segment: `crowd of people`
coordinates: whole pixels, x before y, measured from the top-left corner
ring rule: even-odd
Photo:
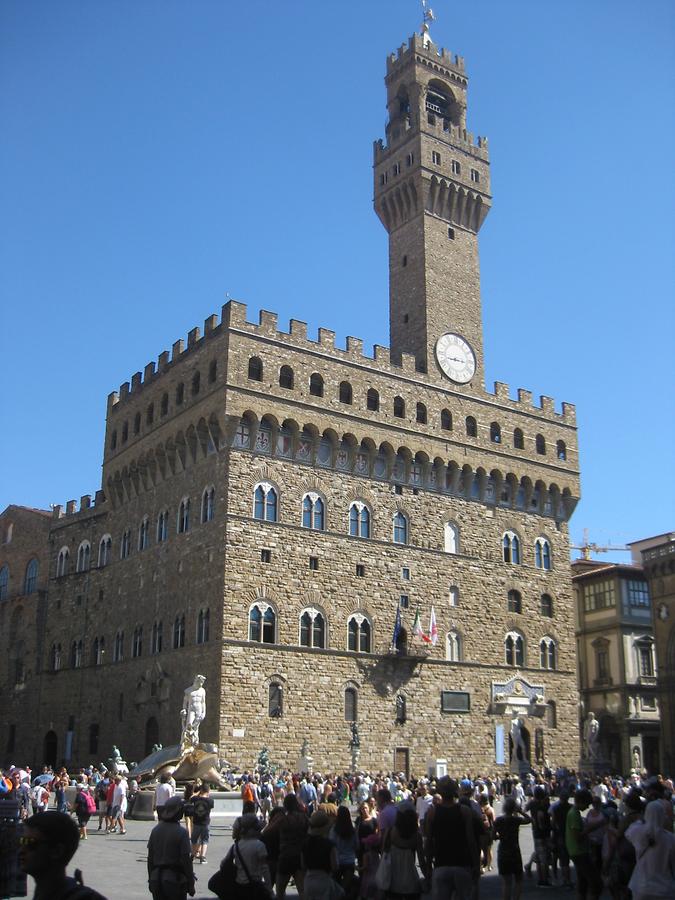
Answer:
[[[292,881],[303,900],[379,898],[417,898],[478,900],[481,875],[496,869],[501,879],[504,900],[519,900],[524,877],[534,877],[542,892],[555,885],[594,900],[606,891],[613,900],[675,898],[675,836],[673,832],[673,783],[661,777],[587,778],[562,769],[524,776],[406,778],[401,774],[322,775],[251,773],[226,776],[241,798],[242,812],[232,825],[233,845],[217,871],[221,879],[231,878],[224,896],[254,900],[271,897],[283,900]],[[31,783],[29,771],[15,768],[0,779],[0,797],[13,798],[28,835],[55,815],[77,829],[78,840],[86,840],[89,819],[98,813],[98,830],[126,834],[125,815],[130,795],[139,789],[122,776],[91,768],[71,778],[66,771],[45,772]],[[158,820],[148,842],[148,884],[154,900],[184,900],[195,891],[195,866],[206,864],[214,802],[207,784],[176,785],[169,774],[161,776],[153,791]],[[523,864],[518,831],[531,826],[535,852]],[[22,847],[22,866],[33,875],[30,853]],[[75,786],[74,802],[68,803],[65,786]]]

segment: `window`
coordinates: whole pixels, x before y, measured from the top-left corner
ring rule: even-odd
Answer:
[[[475,418],[471,416],[466,418],[465,426],[466,428],[466,435],[470,437],[477,437],[477,424]]]
[[[441,154],[437,151],[432,151],[432,163],[436,165],[440,165],[441,163]]]
[[[122,428],[122,443],[126,443],[128,439],[128,422],[125,421]]]
[[[186,533],[189,531],[190,523],[190,498],[182,498],[179,508],[177,523],[177,534]]]
[[[454,630],[448,633],[446,637],[446,660],[454,662],[459,662],[462,658],[461,636]]]
[[[504,562],[519,565],[520,563],[520,541],[517,535],[512,531],[508,531],[504,534],[502,543]]]
[[[310,377],[310,395],[320,397],[324,397],[324,381],[322,376],[317,373],[313,373]]]
[[[209,641],[210,619],[210,613],[209,608],[205,610],[200,610],[198,614],[197,621],[196,644],[204,644]]]
[[[50,652],[50,668],[52,672],[56,672],[60,670],[61,666],[61,643],[53,643]]]
[[[478,171],[472,168],[470,173],[471,177],[471,181],[474,183],[479,183],[480,179],[480,175]]]
[[[78,549],[76,567],[76,572],[85,572],[89,570],[90,566],[90,559],[91,549],[88,541],[83,541],[80,545]]]
[[[551,637],[544,637],[540,642],[540,667],[543,669],[556,670],[556,643]]]
[[[499,424],[495,422],[490,424],[490,438],[491,442],[499,444],[501,441],[501,429]]]
[[[409,581],[411,578],[411,572],[409,567],[402,567],[401,570],[401,579],[405,581]]]
[[[356,564],[355,571],[356,576],[359,577],[365,577],[365,566],[362,564]]]
[[[548,570],[552,569],[551,560],[551,554],[549,540],[539,537],[535,542],[535,564],[537,568]]]
[[[202,496],[201,513],[201,523],[203,524],[212,521],[214,517],[215,495],[215,488],[211,486],[204,489]]]
[[[313,571],[318,571],[319,567],[319,557],[311,555],[309,557],[309,569]]]
[[[653,644],[651,640],[647,639],[636,642],[636,647],[638,659],[638,670],[641,678],[653,678],[655,674],[653,648]]]
[[[351,405],[352,403],[352,388],[350,383],[346,381],[340,382],[339,391],[339,400],[341,403]]]
[[[294,385],[294,376],[293,369],[287,365],[281,367],[279,375],[279,387],[286,389],[292,389]]]
[[[185,645],[185,615],[177,615],[174,621],[173,630],[173,649],[183,648]]]
[[[123,533],[121,541],[120,551],[120,555],[121,559],[125,559],[129,557],[131,550],[131,529],[126,529]]]
[[[278,682],[271,682],[269,686],[268,695],[268,713],[270,718],[281,718],[283,715],[283,685]]]
[[[455,229],[452,227],[448,227],[448,239],[453,240],[455,239]]]
[[[405,418],[405,401],[400,396],[394,397],[393,406],[393,413],[394,417],[401,418]]]
[[[62,547],[58,554],[57,563],[57,577],[65,576],[68,572],[69,566],[69,551],[67,547]]]
[[[461,174],[461,165],[459,161],[453,159],[451,163],[451,170],[453,174]]]
[[[39,565],[37,559],[31,559],[27,565],[25,573],[24,586],[24,594],[29,595],[35,592],[37,588],[39,569]],[[87,554],[87,569],[88,567],[88,560],[89,558]]]
[[[356,689],[352,687],[347,687],[345,690],[344,700],[345,714],[345,721],[352,722],[357,722],[358,704],[358,694]]]
[[[160,409],[160,415],[163,417],[168,414],[169,402],[169,398],[168,393],[164,393],[161,400]]]
[[[137,412],[134,417],[133,434],[137,436],[140,432],[141,426],[141,416],[140,412]]]
[[[277,491],[269,482],[261,482],[256,487],[254,493],[254,518],[261,521],[277,522]]]
[[[540,607],[541,615],[548,618],[553,618],[553,601],[550,595],[545,593],[541,595],[540,602]]]
[[[410,168],[413,164],[414,160],[414,155],[412,152],[407,154],[406,159],[406,166]]]
[[[459,606],[459,601],[460,595],[458,586],[451,586],[449,589],[449,604],[451,607],[455,607]]]
[[[150,403],[146,410],[146,424],[149,425],[153,424],[154,418],[154,403]]]
[[[521,667],[524,665],[524,641],[522,635],[517,632],[510,632],[506,635],[505,642],[505,659],[506,665]]]
[[[443,409],[441,412],[441,430],[452,430],[452,416],[451,412],[447,409]]]
[[[395,162],[392,169],[392,174],[395,176],[400,175],[401,171],[401,166],[400,162]]]
[[[266,547],[261,550],[261,561],[264,563],[270,563],[272,558],[272,551]]]
[[[314,530],[319,530],[323,531],[325,527],[325,506],[324,501],[316,492],[309,492],[303,497],[302,512],[302,527]]]
[[[322,613],[312,607],[303,611],[300,618],[300,645],[305,647],[320,648],[325,648],[326,644],[326,628],[325,619]]]
[[[262,360],[258,357],[250,357],[248,364],[248,379],[255,381],[262,382],[263,378],[263,367]]]
[[[147,548],[150,542],[149,521],[148,516],[145,516],[142,520],[139,527],[138,549],[141,551]]]
[[[609,659],[609,642],[603,638],[598,638],[592,643],[595,653],[596,677],[596,684],[611,684],[611,679]]]
[[[451,522],[446,522],[444,528],[444,549],[446,553],[457,554],[459,551],[459,529],[457,525]]]
[[[379,411],[379,394],[377,390],[370,388],[367,393],[367,409],[371,411]]]
[[[583,589],[584,603],[584,610],[587,612],[616,606],[614,583],[610,580],[603,580],[584,585]]]
[[[631,579],[626,582],[629,606],[634,607],[639,607],[648,608],[650,604],[649,593],[647,582]]]
[[[162,649],[163,637],[163,626],[162,621],[154,621],[151,634],[151,654],[156,655],[160,653]]]
[[[567,454],[566,445],[564,441],[560,440],[556,442],[556,455],[558,460],[565,461],[567,458]]]
[[[520,614],[522,613],[522,598],[520,592],[514,589],[508,590],[507,599],[507,608],[509,612]]]
[[[215,383],[217,379],[217,360],[212,360],[209,366],[208,375],[208,382],[211,384]]]
[[[267,604],[262,602],[258,602],[250,609],[249,616],[249,640],[269,644],[275,644],[276,616],[272,607]]]
[[[396,696],[395,717],[395,723],[402,726],[407,720],[407,707],[405,695],[400,694]]]
[[[422,424],[427,424],[427,409],[424,403],[418,402],[416,405],[416,419],[417,423]]]
[[[175,393],[175,402],[177,406],[182,405],[184,398],[184,383],[180,383],[176,386]]]
[[[92,661],[93,665],[98,666],[102,665],[105,652],[105,640],[103,637],[97,638],[93,641],[92,654]]]
[[[387,180],[387,173],[385,172],[380,174],[379,178],[380,184],[380,186],[384,186],[386,184]]]
[[[143,626],[138,626],[134,631],[132,637],[132,658],[137,658],[141,657],[142,653],[143,631]]]
[[[557,709],[555,701],[548,701],[547,705],[546,714],[546,723],[549,728],[557,728]]]
[[[167,540],[168,536],[168,511],[165,510],[159,513],[157,521],[157,542],[161,543]]]
[[[407,544],[409,535],[408,520],[405,514],[399,511],[395,515],[393,519],[393,542],[400,544]]]
[[[70,662],[71,668],[80,668],[83,664],[83,645],[81,640],[72,641],[70,657]]]
[[[355,501],[350,505],[349,516],[349,535],[355,537],[370,538],[370,512],[366,505],[361,501]]]
[[[544,437],[539,433],[535,438],[535,446],[537,454],[542,455],[546,455],[546,445]]]
[[[348,650],[355,652],[365,652],[369,653],[371,649],[371,626],[369,621],[362,614],[354,614],[349,618],[348,625]]]
[[[401,266],[403,267],[407,267],[407,264],[408,260],[407,255],[404,254],[401,260]]]
[[[9,567],[5,564],[0,570],[0,600],[6,600],[9,592]]]
[[[113,662],[119,662],[123,660],[124,656],[124,631],[119,629],[115,636],[113,650]]]
[[[200,372],[198,371],[194,373],[191,384],[191,394],[193,397],[198,395],[200,391],[200,383],[201,379]]]
[[[110,442],[110,448],[111,450],[115,450],[117,445],[117,431],[116,429],[112,431]]]
[[[515,428],[513,435],[513,444],[514,448],[519,449],[524,449],[524,438],[523,431],[519,428]]]

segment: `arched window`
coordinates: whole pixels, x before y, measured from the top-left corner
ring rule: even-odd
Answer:
[[[261,482],[256,487],[254,491],[254,518],[261,521],[276,522],[278,505],[277,498],[277,490],[268,482]]]
[[[105,639],[102,637],[96,637],[93,643],[92,652],[92,665],[98,666],[103,664],[105,651]]]
[[[519,449],[524,449],[524,437],[523,432],[520,428],[516,428],[513,433],[513,444],[514,448]]]
[[[28,562],[25,573],[24,584],[24,594],[29,595],[35,592],[37,588],[39,569],[38,560],[34,558]],[[88,556],[87,558],[87,568],[88,566]]]
[[[551,637],[545,636],[540,642],[540,667],[543,669],[555,670],[557,668],[556,661],[556,643]]]
[[[541,569],[548,570],[552,569],[550,543],[544,538],[540,537],[535,540],[535,566]]]
[[[151,635],[151,654],[155,655],[160,653],[162,649],[163,637],[163,624],[161,620],[159,621],[156,620],[153,624]]]
[[[546,455],[546,446],[545,439],[542,434],[537,434],[535,438],[535,445],[537,454],[542,455]]]
[[[494,443],[501,444],[501,429],[500,425],[496,422],[492,422],[490,426],[490,440]]]
[[[183,648],[185,645],[185,615],[177,615],[174,621],[173,630],[173,649]]]
[[[268,696],[268,715],[272,718],[281,718],[283,715],[283,685],[277,681],[273,681],[269,683]]]
[[[189,531],[190,523],[190,499],[186,497],[182,499],[179,507],[177,523],[177,533],[186,533]]]
[[[82,541],[79,546],[77,554],[76,571],[79,572],[85,572],[89,570],[90,566],[90,559],[91,549],[88,541]]]
[[[276,616],[272,607],[265,603],[259,601],[251,607],[249,614],[249,640],[273,645],[276,641]]]
[[[395,720],[396,724],[401,725],[407,721],[407,705],[406,698],[402,693],[396,696],[396,705]]]
[[[69,566],[69,549],[66,547],[62,547],[58,554],[57,563],[57,577],[65,576],[68,572]]]
[[[202,524],[212,521],[214,517],[215,497],[215,488],[211,486],[204,489],[202,496],[201,513],[201,520]]]
[[[115,636],[113,651],[113,662],[119,662],[123,660],[124,656],[124,631],[119,629]]]
[[[475,418],[471,416],[467,416],[465,424],[466,428],[466,435],[470,437],[477,437],[477,424]]]
[[[460,599],[460,595],[459,588],[453,585],[449,589],[449,604],[451,607],[455,607],[459,606]]]
[[[142,654],[143,632],[143,627],[138,625],[134,630],[132,637],[132,658],[139,658]]]
[[[521,633],[515,632],[510,632],[506,635],[504,644],[505,650],[505,661],[507,665],[521,667],[524,665],[524,640]]]
[[[141,416],[140,412],[137,412],[134,417],[133,434],[137,436],[140,432],[141,426]]]
[[[71,645],[70,660],[71,668],[80,668],[83,664],[83,645],[81,640],[74,640]]]
[[[307,647],[320,648],[324,649],[326,645],[326,625],[324,616],[321,612],[313,608],[307,608],[302,613],[300,617],[300,645]]]
[[[339,388],[339,400],[341,403],[351,405],[352,403],[352,387],[350,383],[346,381],[341,381]]]
[[[162,543],[168,539],[168,511],[164,510],[159,513],[157,521],[157,543]]]
[[[50,668],[52,672],[56,672],[60,670],[61,666],[61,643],[53,643],[50,652]]]
[[[184,385],[181,381],[176,387],[175,392],[175,402],[177,406],[183,405],[184,397]]]
[[[393,522],[393,542],[400,544],[407,544],[409,536],[408,520],[406,516],[403,512],[399,511],[394,515]]]
[[[371,626],[369,621],[362,614],[353,614],[348,621],[348,650],[355,652],[371,652]]]
[[[191,384],[191,392],[192,396],[197,396],[200,391],[200,372],[198,371],[194,373]]]
[[[512,531],[508,531],[504,534],[502,543],[503,549],[503,557],[505,562],[518,565],[520,564],[520,541],[518,536]]]
[[[263,365],[262,360],[258,357],[250,357],[248,364],[248,378],[253,381],[262,382],[263,378]]]
[[[371,411],[379,411],[379,403],[380,403],[378,391],[371,387],[367,392],[367,409]]]
[[[416,407],[416,422],[420,424],[427,424],[427,409],[424,403],[420,402],[417,402]]]
[[[370,522],[371,520],[369,508],[361,501],[355,501],[350,505],[349,516],[349,530],[350,536],[365,538],[370,538]]]
[[[7,565],[3,565],[0,569],[0,601],[7,599],[9,591],[9,568]]]
[[[352,687],[347,687],[345,690],[344,700],[345,716],[345,721],[352,722],[356,722],[358,715],[358,693],[356,689]]]
[[[164,393],[161,399],[160,410],[160,415],[163,417],[168,414],[169,404],[169,398],[168,393]]]
[[[322,376],[317,373],[313,373],[310,377],[310,396],[323,397],[324,395],[324,381]]]
[[[556,446],[556,454],[558,459],[562,461],[566,461],[567,457],[566,445],[564,441],[558,440]]]
[[[304,528],[323,531],[325,527],[325,504],[322,498],[314,492],[309,492],[303,497],[302,512],[302,524]]]
[[[121,541],[120,550],[120,558],[125,559],[129,557],[131,550],[131,529],[128,528],[124,530]]]
[[[444,526],[444,549],[446,553],[455,554],[459,553],[459,528],[455,523],[447,522]]]
[[[549,728],[557,728],[557,709],[555,701],[548,701],[547,705],[546,714],[546,723]]]
[[[209,641],[210,621],[210,613],[209,609],[199,611],[197,619],[197,623],[196,644],[204,644]]]
[[[140,552],[149,546],[150,541],[149,522],[149,517],[145,516],[142,520],[139,527],[138,548]]]
[[[548,594],[545,593],[541,595],[540,602],[540,607],[541,615],[548,618],[553,618],[553,601],[552,597]]]
[[[294,375],[293,370],[289,365],[284,365],[280,368],[279,379],[279,387],[286,389],[292,389],[294,385]]]
[[[461,637],[457,631],[453,630],[446,635],[446,660],[454,662],[459,662],[462,658],[462,646]]]
[[[522,612],[522,598],[520,592],[514,589],[508,590],[507,599],[507,608],[509,612],[521,614]]]
[[[393,405],[393,413],[394,417],[401,418],[405,418],[405,402],[402,397],[398,396],[394,398]]]
[[[217,360],[212,360],[209,366],[208,375],[208,380],[210,384],[216,383],[217,377]]]
[[[451,412],[447,409],[443,409],[441,412],[441,430],[452,430],[453,425],[452,420],[452,416]]]

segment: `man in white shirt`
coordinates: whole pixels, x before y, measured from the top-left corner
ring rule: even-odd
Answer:
[[[429,794],[426,782],[421,780],[419,784],[417,792],[416,807],[415,807],[420,824],[422,823],[428,810],[432,805],[433,799],[431,795]]]
[[[155,789],[155,808],[159,821],[161,811],[166,803],[174,794],[174,789],[170,782],[170,777],[167,773],[160,776],[160,780]]]

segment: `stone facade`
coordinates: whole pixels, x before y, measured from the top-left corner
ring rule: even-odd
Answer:
[[[43,659],[38,722],[49,721],[74,760],[87,761],[117,743],[128,759],[138,759],[156,742],[175,743],[183,690],[197,670],[207,677],[207,714],[200,731],[203,740],[215,740],[230,763],[251,767],[263,743],[276,764],[295,767],[305,737],[317,768],[347,768],[352,761],[352,720],[359,722],[359,765],[374,769],[407,768],[420,774],[432,759],[446,758],[452,769],[496,769],[509,763],[508,722],[517,713],[525,718],[533,761],[575,764],[578,744],[574,633],[567,522],[580,495],[574,406],[542,397],[538,406],[524,389],[514,401],[506,384],[484,390],[477,234],[488,205],[487,150],[463,132],[466,79],[461,62],[417,37],[388,66],[388,100],[393,124],[402,77],[410,94],[407,144],[389,128],[388,145],[376,145],[375,178],[412,152],[408,188],[396,197],[376,191],[375,207],[390,233],[392,350],[377,346],[370,357],[357,337],[336,348],[334,332],[322,327],[315,341],[296,319],[282,332],[273,313],[263,311],[257,324],[247,321],[245,305],[232,301],[187,336],[108,397],[102,485],[95,501],[55,509],[51,532],[51,574],[45,648],[83,641],[83,655],[54,671],[47,653]],[[465,335],[475,353],[476,373],[468,385],[449,381],[434,362],[435,341],[449,329]],[[455,98],[447,130],[441,118],[430,135],[424,94],[440,80]],[[426,628],[434,608],[439,641],[431,646],[412,634],[417,609]],[[432,175],[425,159],[432,146],[441,148],[441,171]],[[91,546],[89,567],[74,571],[84,541]],[[464,173],[451,180],[453,153],[465,160]],[[398,605],[404,630],[391,648]],[[59,568],[59,553],[69,549],[70,568]],[[157,648],[157,626],[161,621],[163,645]],[[352,505],[362,516],[354,527]]]

